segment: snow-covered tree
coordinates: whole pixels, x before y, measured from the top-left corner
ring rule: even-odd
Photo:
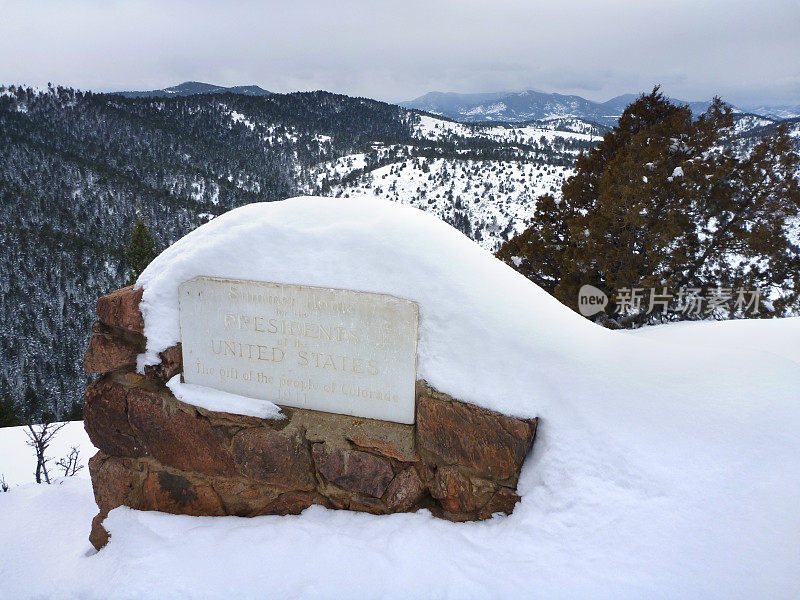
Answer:
[[[577,310],[578,289],[588,283],[613,294],[616,290],[637,288],[652,289],[760,289],[774,301],[757,315],[782,315],[797,309],[800,296],[800,248],[792,238],[792,227],[800,211],[800,159],[791,139],[784,132],[764,139],[744,157],[722,147],[732,123],[732,111],[717,98],[703,115],[694,119],[688,107],[671,103],[658,89],[641,96],[624,111],[617,125],[596,148],[578,157],[575,175],[563,184],[561,202],[550,196],[540,197],[532,224],[520,235],[503,244],[497,255],[567,305]],[[666,317],[667,310],[649,312],[643,308],[611,319],[618,325],[632,325]],[[709,312],[689,315],[669,310],[669,318],[706,318]],[[619,307],[612,301],[600,320],[608,318]],[[726,315],[724,308],[711,313],[717,317]],[[736,311],[732,302],[727,316]]]

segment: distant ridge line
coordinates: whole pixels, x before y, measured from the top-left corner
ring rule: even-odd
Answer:
[[[155,97],[182,97],[201,94],[224,93],[233,93],[252,96],[267,96],[273,93],[256,85],[243,85],[227,87],[203,82],[188,81],[177,85],[161,89],[141,91],[126,91],[112,92],[115,94],[130,98]]]

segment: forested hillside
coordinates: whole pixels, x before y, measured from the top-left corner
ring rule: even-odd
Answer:
[[[373,174],[397,164],[398,172],[427,171],[430,160],[437,177],[427,173],[423,195],[412,188],[394,198],[405,203],[418,201],[478,239],[491,237],[488,246],[496,246],[509,222],[531,213],[538,188],[529,184],[526,194],[505,194],[508,185],[523,187],[527,184],[489,177],[514,167],[523,177],[540,168],[552,175],[547,188],[559,185],[576,152],[590,145],[592,137],[567,131],[552,133],[553,126],[529,127],[526,133],[495,126],[492,131],[427,117],[393,105],[321,92],[256,97],[231,93],[170,98],[129,98],[56,88],[41,91],[14,87],[0,89],[0,199],[5,217],[0,224],[0,291],[0,396],[19,405],[33,398],[51,399],[61,412],[80,399],[88,377],[80,369],[96,297],[124,285],[123,251],[137,210],[149,224],[159,250],[217,214],[247,203],[276,200],[304,193],[348,194],[357,189],[377,194],[389,191],[371,185]],[[488,215],[469,212],[493,193],[502,202],[530,203],[526,211],[504,210],[499,225],[480,221]],[[466,190],[458,200],[447,194],[457,179]]]

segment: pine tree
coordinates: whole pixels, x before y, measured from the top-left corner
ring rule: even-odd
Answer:
[[[761,288],[778,296],[770,311],[761,311],[761,316],[786,314],[800,305],[800,248],[792,241],[790,222],[800,211],[800,160],[791,139],[783,132],[762,140],[743,158],[723,148],[732,123],[731,110],[717,98],[703,115],[695,119],[688,107],[672,104],[656,87],[651,94],[641,96],[624,111],[617,125],[594,150],[577,158],[575,175],[564,183],[560,203],[548,196],[539,198],[531,227],[499,248],[498,257],[530,278],[568,306],[577,310],[578,288],[589,283],[612,294],[620,289],[665,287],[674,291],[686,286],[705,290],[716,288]],[[652,318],[643,311],[624,320],[615,317],[616,325],[636,325]],[[708,314],[673,315],[669,318],[704,318]],[[612,301],[605,316],[598,316],[601,321],[616,309]]]
[[[62,419],[69,421],[79,421],[83,420],[83,404],[77,400],[73,400],[68,411],[63,415]]]
[[[139,213],[137,214],[132,225],[131,234],[127,245],[125,249],[125,259],[128,284],[133,284],[142,272],[157,255],[154,240],[146,222]]]
[[[12,400],[8,398],[0,398],[0,428],[20,425],[21,421],[17,413],[16,408]]]
[[[36,392],[33,385],[29,382],[26,386],[21,407],[22,419],[25,424],[35,423],[47,420],[53,420],[50,416],[50,412],[42,399],[42,396]]]

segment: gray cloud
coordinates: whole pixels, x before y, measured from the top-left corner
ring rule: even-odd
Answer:
[[[263,2],[158,1],[126,2],[110,0],[0,0],[0,83],[43,85],[49,81],[94,90],[159,88],[192,79],[227,85],[254,83],[277,92],[322,89],[395,101],[414,97],[431,90],[469,92],[523,89],[576,93],[599,101],[625,92],[640,92],[660,82],[670,95],[692,100],[719,94],[737,103],[800,103],[800,4],[796,0],[757,2],[749,0],[594,1],[406,1],[402,2],[306,0]]]

